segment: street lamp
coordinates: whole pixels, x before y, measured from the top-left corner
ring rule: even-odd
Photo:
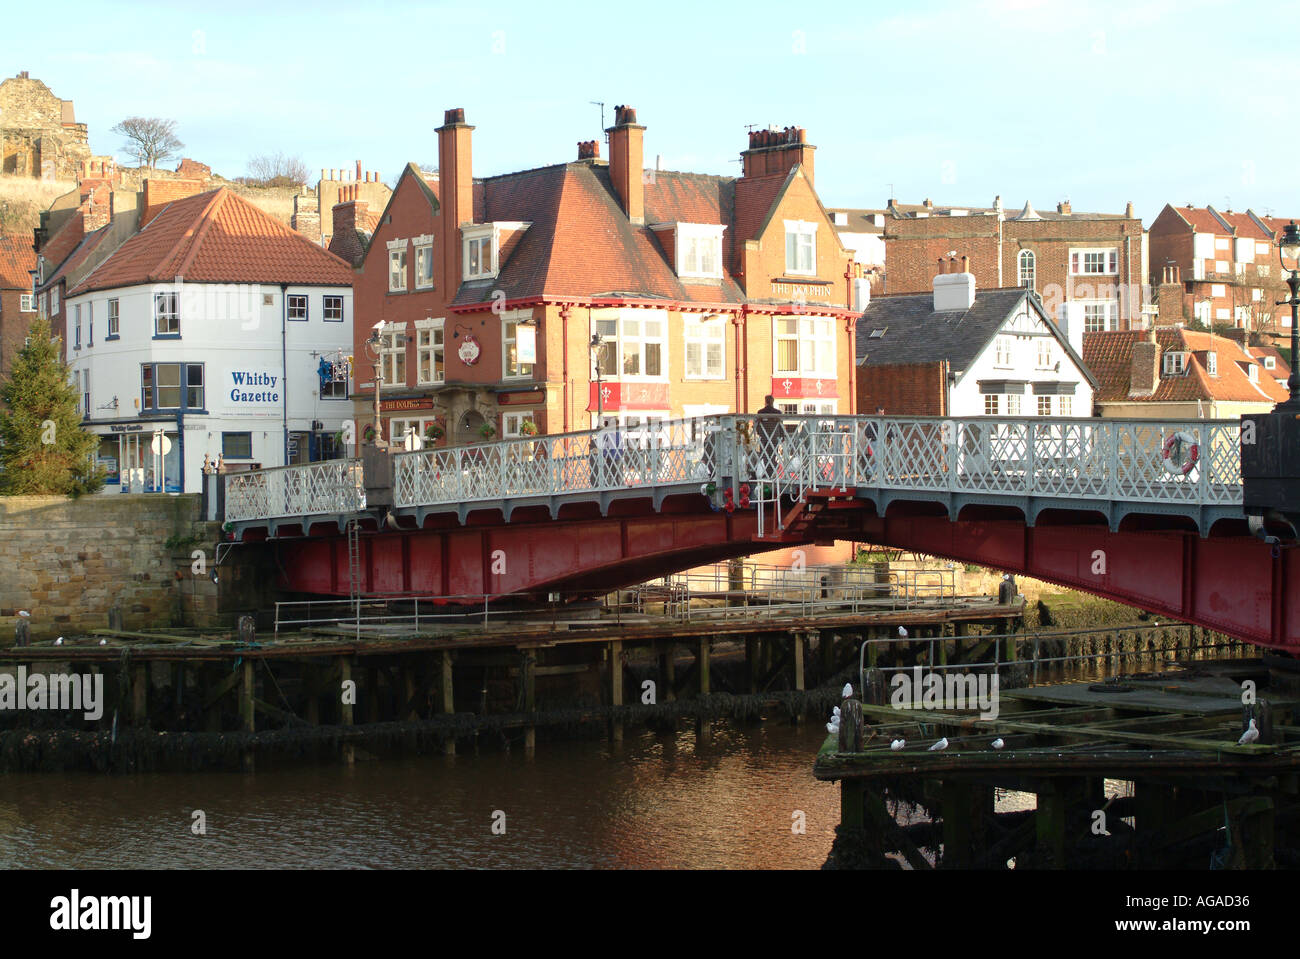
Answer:
[[[1291,306],[1290,353],[1290,374],[1288,379],[1289,399],[1278,408],[1290,412],[1300,412],[1300,327],[1300,265],[1300,229],[1294,220],[1284,228],[1282,236],[1279,240],[1279,259],[1282,269],[1287,273],[1286,282],[1290,292],[1289,298],[1276,304]]]
[[[379,447],[381,440],[381,388],[383,380],[382,363],[382,332],[384,325],[384,321],[380,320],[372,328],[372,334],[365,342],[366,346],[370,348],[374,355],[374,378],[373,431],[373,444]]]

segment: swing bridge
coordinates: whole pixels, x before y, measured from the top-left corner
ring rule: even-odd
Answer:
[[[363,457],[226,475],[223,517],[232,540],[273,542],[285,590],[311,595],[479,595],[545,598],[550,591],[598,593],[721,560],[791,546],[841,540],[870,543],[1033,576],[1277,648],[1300,647],[1300,568],[1288,546],[1253,535],[1243,508],[1241,421],[743,415],[677,420],[630,430],[605,429],[405,452],[363,447]]]

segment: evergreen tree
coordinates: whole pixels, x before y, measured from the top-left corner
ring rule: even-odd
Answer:
[[[16,356],[9,379],[0,389],[4,407],[0,412],[0,494],[48,494],[77,495],[95,491],[103,485],[103,473],[92,460],[99,438],[81,428],[77,409],[78,393],[70,381],[70,369],[59,357],[59,344],[51,338],[50,325],[44,318],[31,323],[28,344]]]

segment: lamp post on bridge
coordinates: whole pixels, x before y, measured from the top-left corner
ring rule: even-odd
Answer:
[[[1288,379],[1289,399],[1277,407],[1276,412],[1300,413],[1300,358],[1300,229],[1294,220],[1285,227],[1278,244],[1279,261],[1286,276],[1290,296],[1276,305],[1289,305],[1291,310],[1290,343],[1290,374]]]

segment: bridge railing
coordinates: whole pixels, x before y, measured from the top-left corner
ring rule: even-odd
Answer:
[[[697,484],[720,507],[727,488],[738,506],[747,492],[764,527],[784,497],[800,498],[810,490],[867,488],[1212,506],[1241,504],[1240,425],[1233,421],[1158,421],[1098,419],[769,416],[746,414],[668,421],[633,430],[612,429],[518,438],[495,443],[403,453],[394,457],[394,502],[398,508],[445,505]],[[226,519],[242,520],[351,512],[365,507],[360,462],[336,460],[227,476]]]
[[[341,459],[226,475],[225,520],[237,522],[249,520],[354,512],[365,508],[365,497],[360,459]]]

